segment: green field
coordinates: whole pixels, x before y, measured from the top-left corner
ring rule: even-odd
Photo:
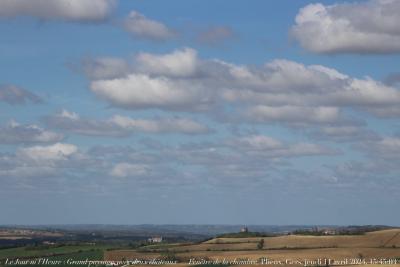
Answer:
[[[22,247],[16,248],[0,249],[0,260],[18,258],[24,258],[45,257],[68,254],[87,251],[100,250],[102,251],[113,247],[109,245],[63,245],[65,246],[45,247],[46,248],[40,247]]]
[[[69,259],[78,260],[103,260],[104,256],[104,251],[108,249],[112,249],[117,247],[110,245],[62,245],[64,246],[50,247],[45,247],[41,246],[37,247],[22,247],[16,248],[0,249],[0,266],[4,266],[6,259],[10,260],[15,259],[24,259],[45,258],[51,260],[65,261]],[[19,267],[38,266],[36,267],[45,266],[52,266],[50,265],[42,265],[36,264],[34,265],[18,265]],[[57,264],[58,267],[71,266],[66,264]],[[86,266],[84,265],[73,265],[76,266]]]

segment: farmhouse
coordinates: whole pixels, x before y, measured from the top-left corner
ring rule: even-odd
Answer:
[[[316,231],[322,233],[324,235],[333,235],[337,234],[336,230],[332,228],[318,228],[317,226]]]
[[[323,229],[323,234],[326,235],[335,235],[336,233],[337,232],[333,229],[325,229],[324,231]]]
[[[152,237],[148,238],[148,242],[153,243],[161,243],[163,240],[162,236],[154,236],[156,237]]]

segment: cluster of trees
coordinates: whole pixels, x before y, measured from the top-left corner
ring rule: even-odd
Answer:
[[[334,228],[329,231],[329,235],[362,235],[368,232],[376,231],[380,230],[389,229],[391,228],[387,226],[371,225],[367,225],[363,226],[354,226],[338,227]],[[326,229],[322,229],[315,228],[311,229],[301,229],[293,231],[292,234],[301,235],[310,235],[319,236],[326,235]]]
[[[264,242],[265,244],[264,239],[262,239],[258,242],[257,247],[258,249],[262,249],[264,246]]]

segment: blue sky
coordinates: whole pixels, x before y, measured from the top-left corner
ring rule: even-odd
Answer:
[[[123,224],[155,223],[278,224],[400,224],[400,215],[394,213],[399,200],[400,110],[400,33],[397,26],[400,21],[400,4],[395,1],[372,0],[355,2],[265,1],[195,1],[59,0],[17,0],[0,2],[0,143],[0,224],[106,223]]]

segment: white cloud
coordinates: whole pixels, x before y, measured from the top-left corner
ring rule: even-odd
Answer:
[[[197,110],[202,110],[207,109],[213,100],[215,92],[205,89],[201,82],[193,83],[189,78],[194,78],[198,74],[201,63],[197,56],[197,51],[189,48],[185,48],[180,50],[176,50],[171,53],[163,55],[144,53],[140,53],[136,55],[129,74],[121,75],[115,78],[108,78],[104,74],[104,69],[109,73],[121,73],[120,68],[116,68],[114,63],[108,64],[104,60],[101,68],[94,71],[98,74],[97,77],[102,77],[102,79],[93,79],[89,87],[93,92],[117,106],[122,106],[133,109],[144,108],[156,108],[178,110],[186,109]]]
[[[140,53],[132,63],[129,74],[116,78],[93,79],[90,84],[90,88],[94,93],[115,106],[130,109],[146,109],[153,108],[178,111],[199,112],[222,110],[226,107],[237,113],[231,115],[249,114],[254,115],[260,121],[281,121],[287,122],[296,120],[300,123],[329,123],[343,120],[343,108],[349,108],[365,111],[382,116],[389,113],[393,116],[400,102],[400,93],[397,88],[372,79],[368,77],[360,78],[351,77],[334,69],[319,65],[311,65],[307,66],[296,62],[281,59],[268,62],[261,66],[250,66],[230,64],[217,59],[207,60],[198,58],[196,51],[187,47],[164,55]]]
[[[256,75],[262,79],[262,85],[271,88],[270,90],[281,90],[283,89],[291,91],[304,92],[309,92],[328,91],[342,85],[345,80],[349,77],[333,69],[319,65],[314,65],[306,66],[303,64],[283,59],[277,59],[265,64],[263,71],[263,73]]]
[[[24,148],[20,148],[17,152],[17,156],[23,158],[28,159],[34,161],[39,161],[43,162],[48,161],[55,161],[64,160],[74,154],[78,152],[78,148],[74,145],[61,143],[57,143],[52,145],[46,146],[35,146]]]
[[[11,121],[8,125],[4,127],[0,127],[0,143],[4,144],[39,143],[49,143],[56,142],[60,141],[64,135],[53,132],[45,130],[40,127],[36,125],[21,125],[15,122],[16,121]]]
[[[280,106],[276,107],[272,106],[259,106],[261,105],[252,107],[245,111],[245,115],[248,120],[252,120],[262,122],[274,121],[276,122],[299,123],[316,123],[320,124],[333,123],[338,122],[340,118],[339,108],[335,107],[315,107],[293,106]]]
[[[63,109],[57,116],[61,117],[59,118],[64,118],[72,120],[79,120],[80,118],[80,117],[77,113],[68,111],[68,110]]]
[[[314,65],[306,66],[302,64],[286,60],[275,60],[266,64],[265,68],[257,69],[251,69],[244,67],[230,66],[230,71],[233,75],[234,81],[240,84],[246,90],[232,90],[225,93],[225,97],[232,100],[246,100],[254,102],[265,103],[277,105],[302,105],[347,106],[391,105],[395,103],[400,103],[400,92],[396,88],[391,87],[367,77],[363,79],[353,78],[339,72],[337,70],[318,65]]]
[[[143,108],[158,108],[175,110],[184,109],[203,109],[203,107],[207,107],[210,101],[207,91],[203,90],[205,88],[200,88],[195,84],[191,84],[184,81],[174,80],[163,76],[157,77],[153,77],[149,75],[133,73],[124,78],[109,80],[101,80],[93,81],[90,86],[92,91],[101,97],[107,100],[114,105],[132,109]]]
[[[130,33],[134,36],[140,38],[147,39],[155,41],[164,41],[172,38],[176,35],[173,30],[169,29],[167,26],[160,22],[148,18],[136,11],[132,11],[126,19],[124,20],[123,25],[125,30]]]
[[[119,78],[126,78],[126,76],[132,73],[139,73],[179,78],[190,77],[198,74],[199,68],[201,63],[198,58],[196,50],[189,48],[185,48],[166,54],[153,54],[141,52],[135,55],[132,60],[127,60],[120,58],[112,57],[84,58],[81,62],[81,66],[77,67],[72,65],[73,69],[77,69],[85,74],[85,76],[92,80],[107,80]]]
[[[155,55],[147,53],[139,53],[136,58],[137,65],[139,70],[148,73],[158,75],[170,76],[177,77],[185,77],[194,75],[196,72],[199,64],[197,56],[197,51],[193,49],[189,48],[185,48],[180,50],[176,50],[171,53],[164,55]]]
[[[109,15],[116,3],[116,0],[2,0],[0,3],[0,16],[5,17],[9,17],[28,16],[46,20],[59,20],[80,22],[83,21],[98,21],[106,19]]]
[[[335,102],[339,105],[343,105],[376,106],[380,106],[391,105],[396,104],[400,102],[400,92],[396,88],[384,85],[383,83],[379,82],[367,77],[366,79],[352,79],[346,87],[342,90],[333,93],[331,97],[333,102]]]
[[[121,178],[128,177],[143,176],[148,174],[150,170],[148,165],[141,164],[121,163],[117,163],[113,168],[110,173],[110,175]]]
[[[370,0],[365,2],[355,3],[343,3],[326,6],[322,4],[311,4],[306,6],[300,10],[296,17],[296,25],[293,26],[292,33],[302,46],[313,52],[320,53],[396,53],[400,52],[400,31],[398,26],[400,23],[400,3],[396,0]]]

